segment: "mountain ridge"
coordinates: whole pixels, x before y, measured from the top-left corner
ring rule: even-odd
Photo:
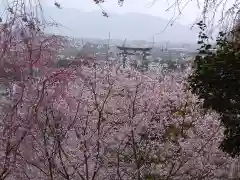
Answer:
[[[46,30],[47,33],[51,33],[77,38],[86,38],[105,39],[109,39],[109,31],[111,35],[111,39],[116,39],[141,40],[151,42],[154,38],[155,42],[185,43],[196,44],[198,37],[198,30],[194,29],[190,31],[190,26],[183,25],[177,22],[165,29],[169,21],[160,17],[154,16],[148,14],[131,12],[123,14],[118,14],[113,12],[109,12],[109,17],[107,18],[103,16],[101,11],[85,12],[80,10],[68,8],[64,8],[60,9],[53,7],[47,6],[43,8],[43,14],[46,19],[51,22],[54,21],[60,24],[58,27],[47,27]],[[1,12],[4,10],[0,7]]]
[[[111,35],[111,38],[117,39],[142,40],[152,41],[153,35],[156,41],[167,41],[174,42],[193,43],[197,42],[198,31],[196,29],[190,30],[190,26],[186,26],[176,22],[171,26],[170,26],[164,31],[163,30],[169,22],[168,20],[162,18],[141,13],[134,13],[134,12],[123,14],[117,14],[110,12],[108,18],[104,17],[100,11],[86,12],[74,9],[66,8],[59,9],[55,8],[48,8],[50,7],[44,9],[44,14],[47,19],[51,21],[52,19],[61,24],[63,27],[54,27],[46,29],[48,32],[78,38],[86,37],[89,38],[100,38],[107,39],[110,31]],[[162,33],[159,32],[163,31]]]

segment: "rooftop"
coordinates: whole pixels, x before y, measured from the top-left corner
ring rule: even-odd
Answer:
[[[118,49],[123,50],[128,50],[141,51],[149,51],[153,48],[149,47],[129,47],[121,46],[117,46]]]

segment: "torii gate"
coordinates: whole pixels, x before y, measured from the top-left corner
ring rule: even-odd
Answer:
[[[119,53],[123,56],[123,65],[124,69],[126,66],[126,62],[128,54],[129,55],[136,55],[141,54],[142,56],[142,61],[141,65],[146,68],[148,68],[147,57],[148,56],[150,55],[150,52],[152,48],[148,47],[147,48],[135,47],[129,47],[121,46],[117,46],[118,49],[122,51],[122,52]]]

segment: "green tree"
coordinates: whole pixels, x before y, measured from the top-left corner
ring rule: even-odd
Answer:
[[[216,111],[220,114],[220,118],[223,126],[225,127],[224,138],[220,146],[222,150],[228,153],[232,156],[240,155],[240,57],[239,40],[234,38],[240,33],[233,30],[228,33],[220,32],[216,42],[216,46],[215,51],[211,51],[212,46],[208,42],[208,38],[204,32],[207,26],[202,22],[197,24],[200,26],[201,32],[199,36],[200,39],[199,44],[201,44],[201,48],[199,50],[199,54],[195,60],[195,67],[193,73],[189,77],[189,83],[193,93],[197,94],[200,98],[204,100],[203,105],[205,109],[211,109]]]

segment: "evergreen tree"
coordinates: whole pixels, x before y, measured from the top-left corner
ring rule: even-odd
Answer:
[[[216,41],[216,45],[215,52],[211,51],[212,47],[208,42],[207,44],[208,38],[205,32],[206,26],[202,21],[197,24],[200,26],[201,32],[199,35],[200,41],[197,43],[201,44],[201,48],[199,50],[199,54],[195,60],[195,67],[193,73],[189,77],[189,82],[193,93],[197,94],[200,98],[204,100],[203,105],[205,109],[211,109],[216,111],[220,114],[221,124],[225,127],[224,138],[220,146],[222,150],[228,153],[232,156],[240,155],[240,58],[239,41],[237,37],[239,34],[238,28],[234,28],[231,32],[226,33],[220,32],[218,37]]]

